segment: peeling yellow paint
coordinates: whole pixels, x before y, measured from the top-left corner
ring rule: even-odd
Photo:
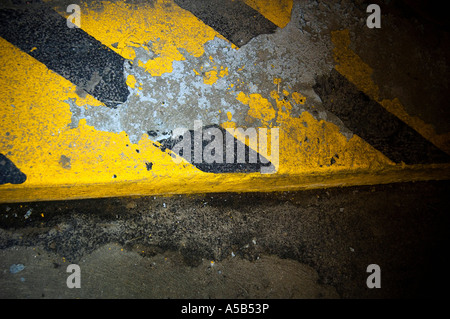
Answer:
[[[225,68],[225,70],[222,66],[221,68],[221,72],[220,70],[219,76],[222,77],[227,76],[229,74],[228,71],[228,67]]]
[[[277,91],[271,91],[270,96],[273,98],[271,99],[278,100],[280,99],[280,96]]]
[[[225,128],[223,129],[232,128],[236,128],[237,125],[236,124],[233,120],[232,122],[232,114],[231,112],[227,112],[227,115],[228,121],[225,122],[221,124],[221,127]]]
[[[260,94],[251,94],[247,97],[242,91],[237,95],[236,99],[245,105],[248,105],[249,107],[248,115],[261,120],[263,125],[264,126],[268,126],[269,122],[273,120],[276,116],[276,112],[269,101],[261,96]]]
[[[301,94],[297,92],[293,92],[292,95],[292,97],[297,104],[305,104],[306,100],[306,97]]]
[[[81,3],[82,19],[82,26],[83,30],[125,58],[132,60],[136,58],[134,48],[142,47],[149,51],[149,42],[153,43],[151,48],[156,57],[145,62],[139,60],[138,65],[154,76],[159,76],[165,73],[172,72],[172,62],[185,60],[178,49],[184,49],[191,55],[198,57],[204,53],[203,45],[216,37],[224,38],[212,28],[206,25],[191,13],[179,7],[171,0],[153,1],[149,3],[140,3],[135,5],[121,1],[101,1],[102,10],[95,10],[89,4]],[[55,5],[55,9],[63,16],[67,17],[66,8]]]
[[[274,84],[280,84],[282,80],[281,78],[274,78],[273,81]]]
[[[426,165],[410,167],[396,165],[358,136],[347,139],[334,124],[316,119],[306,111],[297,117],[292,116],[292,104],[281,97],[278,87],[267,96],[239,93],[237,99],[249,107],[248,117],[260,120],[268,129],[273,121],[280,130],[280,164],[277,174],[262,175],[258,173],[244,174],[213,174],[203,173],[185,161],[176,165],[167,149],[164,153],[144,133],[138,143],[132,144],[125,132],[117,133],[99,131],[80,120],[77,128],[70,128],[71,114],[67,99],[75,99],[77,106],[89,105],[104,106],[89,94],[84,98],[77,95],[75,86],[31,57],[0,38],[0,108],[2,112],[0,119],[0,129],[10,134],[0,136],[0,152],[8,157],[27,177],[26,182],[20,185],[0,184],[0,202],[162,194],[197,193],[206,192],[273,191],[348,185],[373,184],[449,177],[448,165]],[[196,57],[203,55],[203,44],[219,35],[191,14],[175,5],[166,8],[163,1],[156,1],[154,7],[143,3],[139,10],[131,10],[125,2],[103,2],[103,12],[97,12],[83,7],[83,29],[127,59],[135,59],[133,47],[145,47],[151,40],[154,44],[152,49],[158,56],[149,62],[137,61],[139,65],[155,76],[172,71],[172,62],[183,58],[177,49],[183,48]],[[346,74],[349,61],[358,61],[348,48],[346,35],[337,33],[334,38],[340,71]],[[349,74],[355,82],[361,80],[369,92],[376,92],[365,72],[371,71],[367,65],[360,65],[360,69],[352,69],[357,74]],[[291,92],[289,88],[282,91],[285,96],[290,95],[297,104],[305,103],[305,97],[298,92]],[[222,66],[214,71],[216,79],[228,75],[229,69]],[[236,128],[232,113],[227,112],[228,121],[221,125],[225,128]],[[70,159],[70,169],[65,168],[59,163],[62,155]],[[136,86],[136,79],[127,78],[127,85]],[[385,107],[398,108],[394,99],[391,106],[384,102]],[[151,170],[146,170],[147,161],[154,163]],[[283,79],[277,78],[273,83],[279,85]]]
[[[77,128],[70,129],[71,115],[69,104],[64,102],[70,98],[76,99],[78,105],[91,104],[102,104],[89,95],[83,99],[75,93],[76,87],[64,78],[49,70],[42,64],[4,40],[0,38],[0,79],[2,84],[0,88],[2,116],[0,122],[1,131],[9,132],[9,137],[2,138],[0,145],[0,152],[8,156],[27,177],[26,182],[17,188],[45,185],[67,185],[101,183],[107,183],[116,181],[139,180],[160,176],[176,174],[177,170],[183,174],[190,174],[198,170],[190,166],[187,167],[176,165],[168,154],[162,152],[154,146],[145,133],[138,144],[132,144],[124,132],[119,133],[101,132],[86,124],[86,120],[81,119]],[[60,165],[61,154],[71,159],[69,170]],[[159,163],[148,172],[144,163],[150,159]],[[16,61],[20,61],[19,68]],[[137,154],[136,149],[141,150]]]
[[[331,123],[322,120],[318,121],[309,112],[303,112],[298,118],[291,115],[292,107],[291,103],[282,97],[274,90],[270,95],[275,102],[275,109],[267,99],[258,94],[252,94],[248,96],[241,92],[237,95],[237,100],[250,107],[248,115],[261,120],[266,125],[276,117],[276,124],[280,129],[280,156],[279,174],[289,174],[310,173],[320,171],[334,172],[338,170],[376,170],[395,165],[385,156],[356,135],[349,140],[340,133],[339,127]],[[302,95],[296,91],[296,96],[301,100]],[[275,79],[274,83],[280,83],[282,79]]]
[[[228,75],[228,68],[225,68],[224,70],[223,65],[218,73],[216,65],[214,68],[215,69],[207,72],[206,71],[203,78],[203,82],[208,85],[212,85],[217,82],[217,81],[219,77],[223,78],[223,77]],[[197,74],[198,74],[195,70],[193,71]],[[212,59],[211,56],[210,59]]]
[[[129,87],[134,88],[135,88],[136,80],[134,76],[135,75],[128,75],[127,80],[126,78],[126,83]]]
[[[204,83],[208,85],[212,85],[216,82],[218,78],[217,73],[218,72],[214,70],[210,70],[212,71],[205,72],[205,75],[203,79]]]

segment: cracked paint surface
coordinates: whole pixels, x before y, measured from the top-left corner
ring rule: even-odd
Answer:
[[[125,58],[125,78],[131,93],[128,101],[115,109],[109,108],[9,43],[0,38],[0,80],[1,108],[0,127],[10,134],[0,136],[0,153],[5,154],[28,178],[22,185],[1,185],[0,200],[37,200],[151,194],[239,191],[263,191],[398,181],[406,174],[382,154],[346,128],[340,120],[321,107],[321,101],[312,88],[317,74],[327,74],[334,66],[338,51],[332,52],[332,44],[311,41],[301,28],[305,16],[298,5],[292,8],[292,20],[274,34],[258,36],[239,50],[191,14],[168,1],[158,1],[151,4],[142,4],[137,11],[122,2],[102,2],[102,10],[84,9],[82,24],[84,30]],[[193,128],[194,120],[202,120],[204,125],[217,124],[223,127],[280,127],[280,156],[278,173],[264,176],[259,173],[241,174],[206,174],[184,161],[176,165],[167,150],[163,152],[154,143],[170,135],[171,131],[179,127]],[[411,171],[418,179],[429,176],[411,167]],[[339,62],[342,67],[347,60],[345,54]],[[335,48],[342,48],[342,43],[334,41]]]
[[[134,54],[128,53],[130,60],[125,63],[125,76],[131,91],[128,101],[116,109],[99,108],[94,105],[84,105],[80,109],[74,101],[67,101],[71,106],[73,128],[81,118],[85,118],[87,123],[102,131],[117,132],[125,131],[135,144],[142,135],[150,131],[158,133],[153,138],[158,141],[167,138],[175,128],[184,127],[192,129],[195,120],[202,120],[205,125],[214,124],[221,124],[228,121],[227,114],[231,113],[233,121],[240,127],[257,127],[277,124],[277,104],[271,92],[275,90],[290,102],[292,115],[298,116],[305,111],[312,113],[312,107],[320,107],[320,100],[312,89],[315,74],[326,72],[333,68],[329,60],[327,64],[325,54],[311,54],[311,47],[306,48],[292,43],[301,43],[304,36],[295,21],[299,21],[299,11],[294,8],[292,22],[285,28],[272,35],[263,35],[254,39],[247,45],[237,50],[226,40],[218,36],[204,42],[202,55],[193,55],[185,47],[176,48],[179,55],[174,55],[171,67],[159,72],[147,68],[149,64],[157,63],[160,58],[158,49],[159,41],[150,41],[133,48]],[[238,98],[243,94],[251,95],[253,99],[250,106]],[[327,119],[326,111],[318,109],[313,115],[318,119]],[[254,98],[257,93],[268,103],[260,106]],[[313,52],[326,52],[325,48],[321,48],[319,43]],[[175,38],[179,36],[173,27],[171,36]],[[350,137],[350,132],[345,132]]]

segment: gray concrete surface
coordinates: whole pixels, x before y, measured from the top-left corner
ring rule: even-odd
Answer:
[[[13,204],[0,204],[0,297],[5,298],[285,298],[443,298],[449,295],[439,288],[447,286],[446,265],[449,227],[448,202],[450,187],[449,182],[429,182],[317,190],[291,193],[255,194],[208,194],[192,197],[183,196],[109,199]],[[66,287],[67,267],[71,262],[81,266],[81,289],[70,289]],[[381,289],[369,289],[366,284],[369,264],[378,264],[381,268]],[[26,267],[19,273],[11,273],[10,266],[20,263]]]

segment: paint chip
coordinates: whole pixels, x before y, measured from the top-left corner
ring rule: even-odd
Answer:
[[[12,264],[10,267],[10,273],[15,274],[21,272],[23,269],[24,271],[25,266],[22,264]]]
[[[68,157],[64,155],[61,155],[60,159],[59,160],[59,164],[65,169],[71,169],[71,158]]]

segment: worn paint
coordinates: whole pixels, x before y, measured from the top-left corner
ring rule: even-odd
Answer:
[[[293,5],[293,0],[243,0],[246,4],[258,11],[268,19],[277,25],[278,27],[283,28],[289,23],[291,17],[291,13]]]
[[[131,75],[128,75],[126,82],[127,85],[132,88],[135,88],[136,82],[136,77],[135,79],[134,75],[130,74]]]
[[[187,174],[195,170],[175,165],[169,156],[155,147],[145,134],[139,143],[132,144],[124,132],[119,133],[101,132],[85,124],[85,120],[81,119],[76,128],[70,128],[71,117],[70,106],[63,101],[71,98],[76,100],[81,107],[87,103],[101,107],[101,103],[88,94],[85,99],[78,96],[74,85],[2,39],[0,39],[1,57],[1,84],[0,91],[3,98],[1,102],[2,115],[0,128],[11,133],[8,137],[3,137],[0,144],[3,152],[8,153],[11,159],[28,177],[25,185],[32,187],[38,185],[50,185],[106,183],[113,181],[113,176],[118,176],[114,181],[139,180],[159,175]],[[59,163],[62,155],[70,159],[70,170]],[[149,173],[144,162],[151,160],[158,163]],[[17,68],[17,61],[20,61],[20,68]]]
[[[246,45],[254,38],[262,34],[270,34],[276,31],[277,26],[258,11],[247,5],[243,1],[227,0],[198,0],[194,1],[186,0],[173,0],[176,4],[192,13],[207,25],[213,27],[217,32],[221,34],[232,43],[239,47]]]
[[[276,122],[280,128],[280,161],[279,174],[313,173],[318,171],[331,172],[339,170],[376,170],[393,164],[390,160],[356,135],[349,139],[342,134],[339,127],[332,123],[322,120],[317,120],[309,112],[304,112],[298,117],[291,115],[292,106],[291,102],[284,99],[276,91],[272,91],[271,96],[275,101],[277,107],[269,112],[267,103],[253,103],[248,115],[262,119],[267,118],[267,114],[272,114],[276,111],[277,117]],[[241,93],[238,97],[243,103],[251,101]],[[253,100],[258,102],[265,99],[254,93]]]
[[[79,87],[79,93],[88,92],[106,105],[113,108],[127,100],[129,93],[124,77],[124,58],[107,47],[81,29],[67,27],[67,21],[52,9],[46,6],[31,5],[18,9],[0,8],[0,36],[44,64],[51,70],[61,75]]]
[[[198,57],[204,53],[203,47],[204,43],[216,37],[223,37],[210,27],[206,26],[191,13],[179,7],[169,0],[162,0],[145,3],[141,3],[137,6],[123,1],[102,1],[102,10],[96,10],[87,3],[81,3],[81,9],[83,16],[82,29],[125,58],[143,67],[151,76],[159,76],[173,71],[172,62],[185,60],[179,50],[185,50],[188,54]],[[153,58],[146,60],[140,60],[134,61],[136,57],[135,48],[141,48],[151,54]],[[64,7],[54,7],[63,16],[68,17]]]
[[[8,183],[15,184],[20,184],[25,182],[27,178],[25,174],[18,169],[14,164],[14,163],[9,160],[6,156],[0,153],[0,185]]]
[[[401,120],[414,129],[431,142],[441,149],[450,154],[450,133],[438,134],[433,126],[427,123],[415,116],[410,116],[406,111],[400,100],[396,98],[392,99],[381,99],[379,92],[379,87],[374,82],[372,78],[373,71],[371,67],[364,62],[350,47],[351,42],[349,30],[340,30],[332,32],[332,41],[334,45],[333,53],[336,64],[336,70],[342,74],[360,90],[379,103],[387,110],[396,116]]]
[[[241,107],[217,106],[217,121],[223,128],[240,126],[243,117],[250,127],[280,127],[280,162],[277,174],[263,175],[259,173],[241,174],[216,174],[204,173],[186,162],[175,164],[167,150],[162,152],[158,144],[146,132],[131,141],[128,133],[122,130],[100,130],[88,124],[88,119],[81,116],[74,122],[74,111],[104,109],[104,105],[90,95],[79,96],[74,85],[4,40],[0,38],[0,88],[2,116],[0,120],[0,127],[11,134],[0,137],[0,153],[6,154],[28,178],[22,185],[0,185],[0,202],[136,195],[240,191],[274,191],[349,185],[373,184],[416,180],[448,178],[448,165],[422,165],[412,166],[396,165],[356,135],[346,133],[343,127],[328,121],[326,113],[321,113],[318,102],[313,93],[292,88],[298,83],[312,83],[307,74],[300,74],[295,48],[275,47],[258,38],[252,43],[255,47],[234,50],[231,44],[226,47],[241,54],[220,58],[209,54],[216,44],[223,50],[226,41],[213,30],[200,22],[192,14],[173,5],[168,7],[159,1],[143,10],[130,11],[125,3],[106,3],[102,12],[87,9],[83,22],[83,29],[158,81],[166,75],[167,83],[174,81],[174,67],[203,58],[217,67],[218,79],[204,90],[215,89],[218,85],[229,98],[226,102],[232,101]],[[145,96],[147,88],[142,78],[132,75],[127,82],[135,94]],[[337,51],[336,56],[341,56],[339,71],[345,73],[345,58],[354,58],[346,48],[345,36],[341,52]],[[253,52],[260,52],[262,47],[268,50],[267,61],[260,62]],[[186,69],[203,83],[203,76],[199,67]],[[256,74],[261,77],[266,74],[267,82],[253,83]],[[371,71],[366,66],[353,80],[367,77],[362,73]],[[287,59],[280,59],[276,50],[284,50]],[[320,56],[309,65],[319,64]],[[152,57],[146,61],[143,52]],[[166,33],[164,39],[156,35]],[[209,56],[204,57],[205,46]],[[153,19],[146,19],[149,12]],[[173,19],[175,12],[179,18]]]
[[[306,100],[306,97],[301,94],[298,92],[293,92],[292,95],[292,97],[297,104],[303,104],[301,105],[305,104]]]
[[[251,94],[248,96],[243,93],[244,92],[239,92],[236,98],[238,100],[242,103],[249,106],[248,115],[254,118],[259,118],[262,122],[263,126],[269,126],[269,124],[276,116],[276,112],[269,101],[258,94]]]

